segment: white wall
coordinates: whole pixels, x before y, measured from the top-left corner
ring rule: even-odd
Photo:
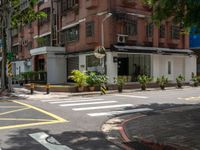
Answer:
[[[47,56],[47,82],[51,84],[62,84],[66,83],[67,79],[67,75],[66,70],[67,70],[66,65],[66,60],[65,56],[60,55],[56,55],[49,53]]]
[[[32,70],[31,65],[29,66],[25,65],[25,62],[27,61],[16,61],[12,63],[13,65],[12,64],[13,70],[13,74],[18,75],[21,73],[25,72],[30,71]]]
[[[80,54],[82,55],[79,55],[79,70],[82,71],[86,71],[86,56],[88,55],[84,54]]]
[[[118,67],[117,69],[118,63],[114,63],[113,61],[113,57],[117,57],[118,56],[117,53],[111,52],[107,52],[107,53],[106,57],[107,56],[106,60],[107,58],[106,64],[107,68],[106,66],[107,72],[107,76],[109,77],[108,82],[110,83],[114,83],[114,78],[116,78],[118,74],[118,69],[117,71]]]
[[[190,81],[192,72],[196,73],[196,56],[177,55],[158,55],[154,54],[156,55],[152,55],[152,75],[154,78],[155,79],[160,76],[164,75],[168,77],[168,79],[174,82],[175,82],[177,76],[181,74],[181,75],[185,76],[186,80],[186,82],[188,82]],[[167,64],[168,66],[168,61],[171,61],[172,63],[172,74],[170,75],[168,75],[168,69]]]
[[[196,76],[197,68],[197,59],[196,55],[191,55],[193,56],[187,56],[185,59],[185,78],[188,83],[191,79],[192,71]]]

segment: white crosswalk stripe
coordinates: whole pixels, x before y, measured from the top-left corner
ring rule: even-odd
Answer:
[[[84,102],[97,101],[102,101],[105,99],[90,99],[88,100],[70,100],[72,101],[67,100],[63,101],[62,99],[62,101],[50,102],[48,103],[52,104],[56,104],[67,103],[71,103]]]
[[[66,104],[58,105],[62,107],[73,106],[79,106],[88,105],[101,104],[113,103],[117,103],[117,101],[104,101],[100,102],[96,102],[84,103],[76,103],[70,104]]]
[[[89,113],[86,115],[92,116],[90,117],[104,116],[118,115],[122,114],[135,113],[139,112],[152,111],[152,109],[148,108],[138,108],[140,109],[135,109],[120,111],[113,111],[107,112],[93,113]]]
[[[86,111],[85,115],[92,117],[108,116],[125,114],[141,112],[152,111],[152,109],[148,108],[131,108],[135,106],[133,104],[125,103],[121,103],[124,101],[114,100],[108,100],[101,98],[92,98],[75,97],[71,98],[61,99],[41,100],[41,101],[45,103],[48,103],[52,105],[56,105],[60,107],[67,107],[67,108],[77,112],[80,111]],[[140,96],[128,95],[118,94],[117,94],[118,96],[123,97],[127,97],[140,98],[144,99],[148,97]],[[99,110],[107,110],[105,111],[101,111]],[[124,108],[127,108],[125,111]],[[79,106],[81,107],[76,107]],[[98,113],[97,111],[98,109]]]
[[[143,99],[147,99],[149,97],[143,96],[139,96],[131,95],[119,94],[114,95],[116,96],[123,97],[136,98]]]
[[[130,104],[122,104],[120,105],[109,105],[103,106],[89,107],[79,108],[75,108],[72,110],[77,111],[91,110],[102,109],[113,108],[126,107],[130,107],[134,105]]]
[[[42,102],[53,102],[56,101],[54,102],[58,101],[69,100],[77,101],[75,100],[88,100],[93,98],[68,98],[66,99],[61,99],[47,100],[42,100]]]

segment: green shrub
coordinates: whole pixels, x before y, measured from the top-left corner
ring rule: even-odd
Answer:
[[[86,81],[87,85],[92,87],[98,85],[98,81],[99,83],[98,78],[98,77],[95,72],[88,72],[87,78]]]
[[[116,78],[114,78],[114,83],[116,83],[118,87],[118,91],[121,93],[123,91],[123,87],[127,81],[127,77],[125,76],[119,76]]]
[[[182,88],[183,82],[185,81],[185,77],[181,75],[179,75],[176,79],[177,86],[178,88]]]
[[[85,86],[86,84],[87,75],[85,73],[78,70],[74,70],[70,73],[72,74],[69,78],[73,80],[76,84],[76,86],[81,87]]]
[[[159,85],[162,90],[164,90],[166,85],[168,82],[168,78],[163,75],[164,76],[162,76],[159,78],[157,78],[156,83]]]
[[[142,90],[146,90],[147,84],[152,81],[152,78],[148,76],[144,75],[139,75],[138,78],[139,84],[140,82],[141,88]]]

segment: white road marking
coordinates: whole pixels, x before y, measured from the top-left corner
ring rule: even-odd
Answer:
[[[72,149],[65,145],[61,145],[56,139],[43,132],[38,132],[40,133],[29,134],[29,136],[30,136],[45,147],[49,150],[72,150]]]
[[[55,102],[59,101],[70,100],[75,100],[73,101],[77,100],[81,100],[79,99],[84,100],[88,100],[93,98],[69,98],[67,99],[57,99],[51,100],[53,99],[49,100],[40,100],[43,102],[54,102],[55,100]]]
[[[91,110],[102,109],[113,108],[126,107],[130,107],[134,105],[132,104],[123,104],[119,105],[111,105],[103,106],[91,107],[79,108],[75,108],[71,110],[78,111]]]
[[[92,117],[103,116],[119,115],[122,114],[135,113],[140,112],[151,111],[154,109],[146,108],[142,108],[138,109],[134,109],[130,110],[118,111],[105,112],[97,113],[90,113],[86,115],[88,115]]]
[[[101,104],[114,103],[118,102],[116,101],[104,101],[100,102],[96,102],[84,103],[80,103],[66,104],[62,104],[58,106],[64,107],[73,106],[77,106],[88,105]]]
[[[97,101],[101,101],[105,99],[91,99],[89,100],[76,100],[70,101],[66,100],[54,102],[48,102],[51,104],[56,104],[67,103],[71,103],[84,102]]]
[[[117,94],[115,96],[125,97],[134,98],[147,99],[149,97],[143,96],[139,96],[131,95]]]

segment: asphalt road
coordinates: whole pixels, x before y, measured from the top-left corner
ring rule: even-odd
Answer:
[[[14,101],[0,101],[0,121],[0,148],[3,150],[50,150],[57,148],[59,150],[71,150],[69,149],[78,150],[116,150],[120,148],[112,143],[107,141],[104,134],[101,131],[102,125],[109,119],[113,117],[129,113],[133,113],[159,110],[187,105],[196,105],[200,103],[200,93],[199,95],[200,88],[192,88],[179,89],[174,89],[162,91],[158,90],[154,91],[137,92],[107,95],[103,96],[81,97],[77,97],[57,96],[53,95],[37,97],[37,98],[27,96],[26,100],[21,99]]]

